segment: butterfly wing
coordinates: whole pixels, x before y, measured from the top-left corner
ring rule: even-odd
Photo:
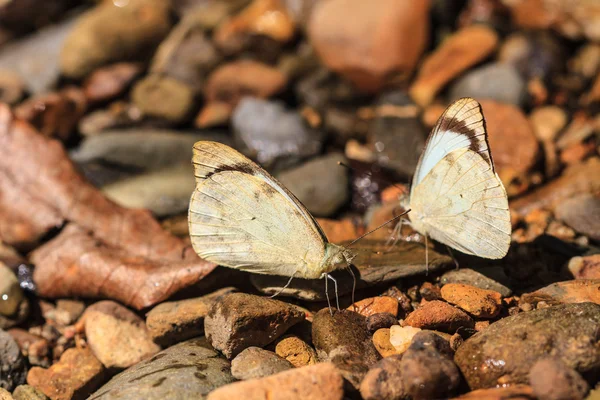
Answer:
[[[451,105],[439,120],[429,139],[416,171],[410,197],[411,221],[416,230],[464,253],[492,259],[503,258],[509,250],[511,227],[507,195],[503,185],[495,171],[488,145],[484,119],[479,105],[474,99],[460,99]]]
[[[311,278],[320,277],[319,265],[325,254],[326,239],[316,221],[296,198],[263,169],[235,150],[223,144],[212,142],[197,142],[194,147],[193,165],[195,169],[196,187],[191,199],[188,218],[191,241],[196,252],[203,258],[221,265],[256,273]]]

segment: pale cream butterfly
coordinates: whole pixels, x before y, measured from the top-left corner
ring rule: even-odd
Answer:
[[[504,186],[495,171],[488,143],[484,117],[479,103],[471,98],[462,98],[451,104],[439,119],[428,139],[415,171],[408,201],[411,225],[415,230],[424,235],[464,253],[490,259],[501,259],[508,253],[511,237],[511,226],[507,195]]]
[[[329,243],[322,229],[308,211],[295,196],[265,170],[237,151],[223,144],[207,141],[199,141],[194,146],[192,162],[195,170],[196,186],[191,198],[188,215],[189,231],[193,248],[200,257],[220,265],[254,273],[286,276],[309,279],[330,278],[329,272],[337,269],[348,268],[354,255],[344,247]]]

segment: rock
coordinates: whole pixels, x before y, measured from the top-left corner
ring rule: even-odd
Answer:
[[[231,373],[236,379],[243,380],[253,379],[266,377],[280,372],[288,370],[294,367],[290,362],[280,357],[273,352],[256,347],[248,347],[237,355],[231,362]]]
[[[347,309],[358,313],[366,317],[368,317],[374,314],[382,313],[386,313],[390,314],[395,317],[398,313],[398,301],[392,297],[386,296],[367,298],[353,304],[347,308]]]
[[[265,99],[281,91],[287,85],[287,77],[280,71],[266,64],[250,60],[239,60],[219,66],[208,76],[204,92],[207,104],[196,118],[196,126],[201,128],[226,123],[239,102],[246,96],[261,99]]]
[[[276,342],[275,351],[277,355],[288,361],[295,367],[301,367],[318,363],[316,351],[308,344],[297,336],[286,336]]]
[[[422,1],[417,4],[404,0],[400,1],[388,0],[379,2],[378,7],[371,7],[366,3],[359,0],[336,0],[317,4],[311,15],[308,27],[308,36],[317,53],[327,67],[353,82],[358,87],[367,92],[376,92],[394,76],[410,76],[427,44],[429,25],[429,1]]]
[[[521,296],[521,303],[526,303],[535,304],[542,301],[548,304],[558,304],[577,303],[592,302],[600,305],[600,279],[581,279],[554,283],[530,293],[526,293]]]
[[[139,108],[133,104],[122,101],[117,101],[112,103],[105,109],[100,109],[90,112],[82,117],[79,122],[78,127],[79,132],[85,137],[93,136],[114,129],[120,129],[134,127],[138,127],[147,120]]]
[[[56,307],[51,315],[44,315],[44,317],[50,319],[54,321],[60,326],[65,326],[72,325],[81,316],[85,309],[86,305],[82,301],[67,299],[60,299],[56,301]]]
[[[390,340],[391,332],[391,328],[380,328],[373,334],[372,341],[378,353],[383,357],[388,357],[397,354],[396,348],[392,345]]]
[[[575,278],[576,279],[600,279],[600,253],[595,255],[586,256],[582,257],[578,256],[571,259],[568,264],[568,268]]]
[[[544,356],[551,355],[559,359],[582,375],[592,371],[597,371],[600,366],[600,351],[595,344],[600,321],[600,305],[589,303],[568,304],[530,311],[501,319],[465,341],[458,349],[454,359],[472,389],[487,388],[502,385],[528,382],[528,374],[534,364]]]
[[[65,39],[70,32],[77,18],[67,18],[61,23],[43,28],[30,35],[2,46],[0,53],[0,69],[16,73],[25,84],[27,90],[33,94],[45,93],[54,87],[60,75],[59,64],[59,56]]]
[[[48,400],[48,397],[44,393],[30,385],[20,385],[14,390],[13,395],[14,400]]]
[[[518,384],[505,387],[499,387],[495,388],[474,390],[458,397],[453,398],[453,400],[512,400],[516,399],[523,400],[534,400],[538,399],[534,395],[531,387],[527,385],[521,385]]]
[[[284,333],[288,328],[305,319],[304,314],[294,307],[283,302],[244,293],[232,293],[224,296],[214,303],[204,321],[204,326],[206,337],[213,347],[223,353],[227,358],[231,359],[247,347],[254,346],[262,347],[272,342]]]
[[[201,297],[176,301],[162,303],[153,308],[146,316],[146,325],[154,341],[163,346],[168,346],[187,339],[202,335],[204,332],[204,320],[210,309],[217,300],[224,295],[235,291],[235,288],[227,287]]]
[[[361,224],[353,218],[345,218],[340,220],[323,218],[317,218],[317,221],[328,239],[332,243],[339,243],[353,240],[359,236],[363,232]]]
[[[460,328],[474,328],[474,322],[466,313],[442,301],[437,300],[433,300],[422,305],[417,309],[411,313],[405,318],[404,323],[409,326],[424,329],[430,329],[453,333]]]
[[[555,210],[556,217],[564,222],[578,232],[595,240],[600,240],[600,197],[589,194],[584,194],[566,200],[558,205]]]
[[[370,367],[380,359],[379,355],[368,334],[365,317],[357,313],[345,310],[334,311],[332,316],[328,308],[319,311],[314,317],[312,327],[312,338],[320,360],[331,361],[341,372],[345,379],[349,381],[357,389],[359,384]]]
[[[158,216],[166,216],[188,211],[190,197],[195,188],[195,180],[192,166],[189,162],[177,165],[160,170],[150,172],[117,181],[106,185],[102,187],[102,192],[107,198],[124,207],[150,210],[154,214]]]
[[[0,387],[10,391],[19,385],[25,383],[25,379],[27,374],[27,366],[25,361],[21,354],[19,347],[11,335],[0,328]]]
[[[395,399],[404,399],[407,395],[402,383],[402,376],[400,366],[402,355],[392,355],[379,361],[368,371],[360,385],[360,395],[366,400]]]
[[[24,297],[23,292],[16,277],[11,269],[2,262],[0,260],[0,314],[7,317],[13,316],[18,310],[22,302],[27,301]]]
[[[0,387],[0,400],[13,400],[13,398],[10,393],[6,390]]]
[[[24,97],[26,88],[24,80],[17,73],[10,70],[0,69],[0,101],[10,105],[14,105],[20,101]]]
[[[413,338],[413,342],[400,360],[400,370],[402,386],[405,392],[413,399],[447,398],[457,390],[461,379],[459,370],[447,353],[451,351],[448,343],[432,332],[419,332]]]
[[[50,341],[43,337],[29,333],[28,331],[18,328],[13,328],[7,331],[14,339],[19,347],[22,355],[27,357],[31,365],[34,365],[46,367],[50,365],[51,358],[52,358]]]
[[[155,74],[149,75],[138,82],[133,88],[131,94],[132,101],[144,114],[155,117],[165,119],[171,122],[177,123],[186,120],[191,114],[195,103],[194,98],[194,93],[190,87],[174,78]]]
[[[478,318],[493,318],[498,315],[502,307],[502,295],[496,291],[481,289],[474,286],[457,283],[450,283],[443,286],[441,290],[442,298],[448,302],[457,306]]]
[[[478,63],[490,55],[496,48],[498,41],[498,37],[495,31],[482,25],[471,25],[456,31],[437,48],[433,53],[426,57],[416,79],[410,88],[410,94],[414,101],[422,107],[429,105],[433,100],[438,92],[450,81],[472,66]]]
[[[565,111],[560,107],[553,105],[549,105],[536,108],[531,112],[529,119],[536,136],[540,141],[547,142],[551,142],[555,140],[558,134],[566,125],[568,121],[568,118]]]
[[[382,296],[387,296],[395,298],[398,302],[399,306],[399,315],[402,319],[409,313],[413,311],[412,302],[410,298],[407,294],[403,292],[395,286],[390,286],[386,291],[382,293]]]
[[[443,274],[440,279],[441,284],[444,285],[454,283],[464,284],[474,286],[482,289],[494,291],[500,293],[502,297],[508,297],[512,295],[512,291],[510,288],[495,280],[485,274],[469,268],[461,268],[459,269],[451,270]],[[496,271],[489,269],[481,269],[480,271],[486,272],[488,271],[493,274]],[[502,277],[508,279],[504,274]]]
[[[386,312],[380,312],[371,315],[367,317],[366,325],[369,332],[374,333],[378,330],[384,328],[389,328],[394,325],[398,325],[398,320],[396,315]]]
[[[411,344],[412,340],[417,333],[421,331],[421,329],[410,326],[403,326],[395,325],[390,328],[390,335],[389,340],[391,344],[394,348],[396,354],[401,354],[405,352]]]
[[[47,396],[54,400],[84,399],[104,381],[104,369],[101,363],[92,353],[88,348],[82,349],[72,348],[65,351],[60,358],[60,360],[47,369],[36,367],[31,368],[27,376],[27,383],[42,392]]]
[[[293,111],[287,111],[281,102],[271,102],[254,98],[245,98],[238,105],[233,115],[232,123],[236,140],[243,145],[243,150],[250,155],[254,155],[259,163],[268,168],[277,162],[284,161],[288,165],[299,159],[314,155],[321,149],[323,137],[321,133],[308,128],[300,115]]]
[[[421,299],[427,301],[438,300],[442,299],[441,291],[440,287],[429,282],[424,282],[419,288],[419,295]]]
[[[242,398],[249,400],[260,400],[264,399],[277,400],[294,400],[309,399],[340,400],[344,397],[343,384],[343,378],[332,363],[320,363],[318,364],[295,369],[260,379],[234,383],[220,388],[208,394],[207,400],[228,400]]]
[[[542,400],[584,399],[590,390],[590,386],[581,376],[578,372],[558,360],[550,358],[544,358],[536,362],[531,369],[529,376],[530,384],[536,397]]]
[[[65,40],[60,59],[60,69],[65,76],[76,79],[84,77],[97,68],[110,62],[121,61],[125,58],[133,60],[142,58],[152,51],[166,35],[170,29],[169,6],[168,2],[161,0],[130,0],[127,5],[122,7],[111,2],[101,3],[78,19],[76,24]]]
[[[449,100],[453,101],[463,97],[471,97],[479,100],[484,99],[488,99],[517,106],[523,105],[526,98],[526,85],[517,68],[510,64],[505,64],[496,62],[488,64],[470,71],[451,85],[449,95]]]
[[[161,349],[153,341],[142,319],[130,310],[113,301],[100,301],[87,308],[83,317],[85,324],[85,331],[88,343],[92,351],[105,367],[127,368],[157,353]]]
[[[410,98],[405,91],[394,91],[381,95],[377,101],[377,106],[380,110],[369,124],[368,139],[369,144],[374,148],[377,160],[382,165],[390,168],[402,175],[412,176],[414,172],[424,145],[427,134],[418,117],[419,109]]]
[[[150,359],[135,365],[114,377],[91,396],[89,400],[144,399],[148,400],[193,398],[194,399],[204,399],[207,394],[217,388],[235,381],[230,372],[230,363],[222,358],[218,354],[203,338],[189,340],[172,346],[157,354]]]
[[[5,316],[0,312],[0,329],[8,329],[22,323],[26,320],[30,313],[31,308],[29,302],[25,299],[20,302],[16,312],[9,316]]]
[[[122,62],[103,67],[98,69],[91,74],[84,84],[84,93],[88,101],[96,103],[108,101],[113,99],[124,93],[125,91],[138,76],[141,72],[141,64]]]
[[[330,153],[330,154],[312,159],[299,166],[283,172],[277,175],[278,180],[285,185],[306,207],[314,216],[330,216],[348,201],[349,193],[347,169],[337,164],[340,162],[347,162],[341,153]]]

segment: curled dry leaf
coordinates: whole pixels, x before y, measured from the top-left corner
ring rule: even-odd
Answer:
[[[214,269],[214,264],[202,260],[180,239],[164,231],[148,211],[122,208],[106,198],[79,174],[60,143],[42,136],[28,124],[13,117],[7,106],[0,106],[0,220],[5,221],[0,228],[0,240],[15,246],[30,247],[53,228],[58,227],[68,221],[72,222],[54,239],[38,248],[31,254],[31,259],[36,265],[34,276],[40,295],[50,297],[66,297],[73,296],[114,298],[136,308],[143,308],[165,299],[178,290],[194,283]]]

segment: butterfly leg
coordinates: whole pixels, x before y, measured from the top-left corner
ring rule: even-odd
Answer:
[[[428,236],[426,235],[424,235],[425,241],[426,256],[425,254],[426,262],[426,275],[428,275],[428,260],[429,262],[428,255]]]
[[[333,316],[333,312],[331,306],[330,300],[328,292],[328,280],[329,274],[325,273],[322,275],[322,279],[323,277],[325,281],[325,292],[329,310],[331,315]]]
[[[348,265],[347,268],[353,279],[352,297],[351,297],[353,308],[355,304],[355,297],[356,281],[356,277],[352,269],[351,265]]]
[[[446,247],[449,253],[455,264],[456,269],[459,269],[459,265],[458,261],[454,256],[452,250],[449,246],[446,245]]]
[[[278,291],[274,294],[269,297],[272,298],[273,298],[279,295],[287,288],[288,288],[292,281],[298,271],[295,271],[290,278],[284,287],[283,287]]]
[[[334,292],[335,290],[336,303],[338,311],[340,310],[339,300],[338,289],[337,280],[331,276],[332,275],[327,274],[327,278],[332,280],[334,283]]]

